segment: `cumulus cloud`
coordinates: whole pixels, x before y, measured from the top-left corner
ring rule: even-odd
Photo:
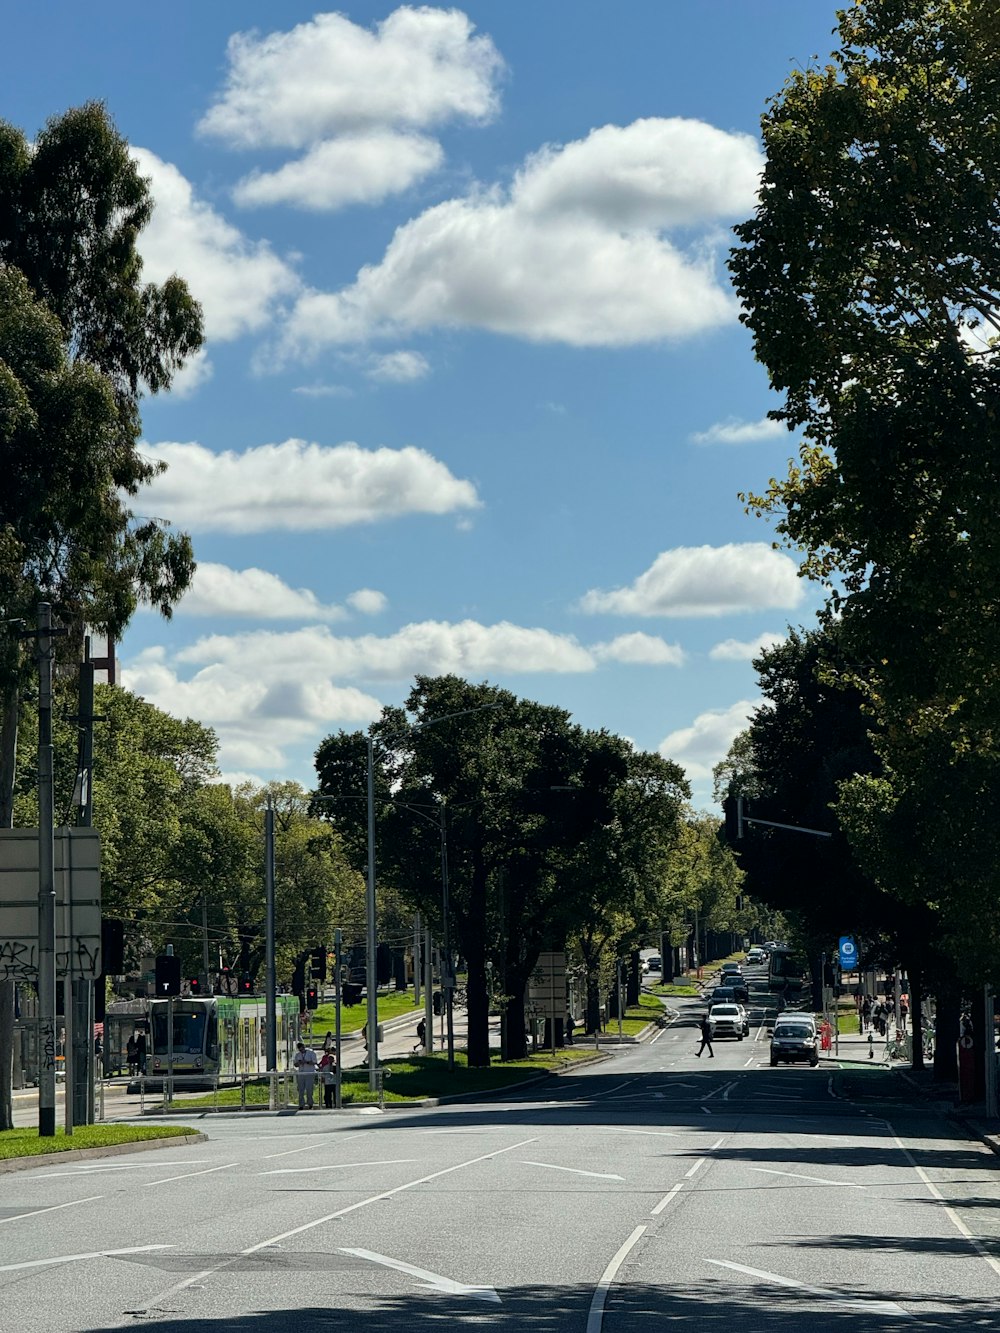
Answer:
[[[668,643],[660,637],[638,632],[617,637],[606,643],[595,644],[592,649],[594,656],[601,661],[609,660],[628,664],[681,666],[686,658],[680,645]]]
[[[724,758],[736,736],[748,726],[750,717],[759,704],[742,699],[728,708],[709,710],[698,715],[690,726],[676,730],[668,735],[657,748],[661,755],[682,765],[692,780],[705,780],[711,777],[713,767]]]
[[[712,660],[733,661],[751,661],[758,657],[762,651],[784,641],[786,636],[778,633],[764,632],[752,641],[741,641],[731,638],[714,645],[708,654]]]
[[[304,588],[294,589],[273,573],[257,568],[238,570],[216,563],[199,561],[191,586],[176,607],[176,613],[204,617],[233,617],[273,620],[295,619],[300,620],[334,621],[345,618],[347,613],[342,606],[322,604],[312,591]]]
[[[235,199],[245,205],[289,204],[315,210],[338,208],[350,203],[377,202],[414,184],[438,168],[444,158],[439,142],[420,131],[457,120],[483,124],[496,114],[499,104],[497,86],[504,64],[489,36],[474,35],[474,25],[461,11],[403,6],[372,28],[363,28],[339,13],[322,13],[286,32],[235,34],[228,43],[228,73],[225,87],[198,125],[199,132],[235,148],[283,148],[304,151],[302,157],[274,171],[252,173],[237,185]]]
[[[306,397],[336,397],[347,398],[353,396],[353,391],[347,385],[316,383],[311,385],[295,386],[291,392]]]
[[[388,598],[380,591],[365,588],[357,590],[348,596],[346,600],[349,606],[359,613],[366,615],[375,615],[384,611],[388,605]]]
[[[242,533],[282,530],[302,531],[335,528],[417,513],[442,514],[478,508],[480,504],[474,485],[455,477],[444,464],[418,448],[365,450],[353,442],[330,447],[294,439],[278,444],[265,445],[243,451],[215,453],[197,443],[163,443],[143,445],[144,454],[168,464],[168,469],[143,491],[146,509],[190,530]]]
[[[185,399],[192,396],[213,377],[214,368],[204,348],[202,348],[189,358],[183,367],[175,374],[171,383],[170,396],[179,399]]]
[[[247,207],[288,204],[312,211],[330,211],[354,203],[379,203],[391,194],[404,190],[440,166],[445,156],[437,141],[421,135],[384,132],[368,132],[317,144],[304,156],[270,172],[253,172],[238,183],[232,194],[237,204]]]
[[[607,591],[589,590],[580,603],[583,611],[642,616],[678,616],[703,617],[779,607],[792,608],[801,603],[804,593],[794,560],[764,543],[745,543],[720,546],[680,547],[662,553],[630,586]]]
[[[765,417],[757,421],[749,422],[733,418],[714,424],[704,431],[692,434],[691,438],[694,443],[703,444],[723,443],[728,444],[742,444],[783,437],[788,434],[787,427],[781,422]]]
[[[416,351],[399,350],[394,352],[374,357],[366,372],[369,378],[379,382],[400,383],[414,382],[426,376],[430,371],[430,364],[424,356]]]
[[[298,274],[263,241],[252,241],[207,204],[196,199],[192,186],[175,166],[165,162],[144,148],[131,148],[141,173],[149,178],[154,207],[152,218],[138,240],[146,276],[157,283],[178,272],[186,279],[194,297],[202,304],[208,339],[228,340],[261,328],[271,320],[280,303],[300,289]]]
[[[548,147],[527,160],[508,188],[480,189],[434,206],[397,230],[380,262],[363,267],[353,284],[335,293],[303,291],[290,317],[280,352],[283,356],[312,354],[324,346],[424,329],[473,327],[524,338],[583,346],[621,346],[692,335],[735,319],[735,299],[715,271],[718,220],[746,213],[754,201],[761,163],[759,147],[751,136],[727,133],[699,121],[674,119],[643,119],[624,127],[604,126],[563,147]],[[683,229],[673,240],[664,233],[667,228]]]

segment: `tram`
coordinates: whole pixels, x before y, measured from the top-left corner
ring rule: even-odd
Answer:
[[[263,1073],[267,1070],[266,1000],[260,996],[210,996],[113,1002],[106,1007],[105,1072],[123,1072],[127,1067],[126,1049],[129,1036],[145,1037],[145,1074],[150,1077],[205,1075],[207,1083]],[[278,1070],[290,1069],[300,1031],[299,998],[285,995],[275,997],[277,1062]],[[169,1054],[168,1007],[173,1004],[173,1058],[171,1067]]]
[[[804,956],[784,946],[777,946],[770,951],[768,963],[768,981],[770,990],[791,992],[800,991],[807,985],[808,963]]]

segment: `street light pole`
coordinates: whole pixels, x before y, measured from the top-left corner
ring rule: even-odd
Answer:
[[[377,961],[376,932],[375,860],[374,753],[374,739],[370,730],[367,736],[367,817],[368,855],[366,897],[366,981],[369,1088],[374,1091],[377,1087],[378,1051],[378,1025],[376,965]]]
[[[450,908],[448,874],[446,804],[443,797],[439,811],[441,847],[442,908],[443,918],[443,946],[444,960],[442,970],[442,986],[445,994],[447,1031],[447,1061],[449,1070],[454,1070],[454,1019],[453,1002],[455,981],[450,936]]]
[[[54,860],[54,809],[52,719],[52,632],[50,603],[42,602],[37,607],[37,633],[39,678],[37,759],[38,765],[39,858],[38,915],[38,970],[37,974],[39,1037],[38,1065],[39,1071],[38,1130],[40,1137],[54,1137],[56,1132],[56,1063],[55,1058],[56,984],[56,902]],[[67,1087],[67,1099],[72,1091]]]
[[[265,820],[266,955],[265,960],[266,1062],[268,1071],[276,1071],[277,1067],[275,908],[275,864],[274,811],[272,797],[270,791],[266,797]]]

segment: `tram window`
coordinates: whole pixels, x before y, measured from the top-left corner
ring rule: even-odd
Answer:
[[[204,1051],[205,1017],[204,1011],[200,1010],[193,1013],[175,1012],[173,1024],[173,1046],[175,1054],[200,1054]],[[168,1049],[167,1016],[165,1011],[155,1011],[153,1015],[153,1050],[158,1054],[165,1054]]]

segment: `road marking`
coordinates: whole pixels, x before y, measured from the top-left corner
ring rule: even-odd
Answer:
[[[311,1174],[315,1172],[327,1171],[387,1164],[396,1164],[411,1163],[418,1159],[383,1159],[379,1160],[360,1162],[352,1162],[315,1166],[303,1168],[289,1168],[271,1169],[256,1173],[260,1175],[293,1174]]]
[[[842,1295],[834,1290],[812,1286],[803,1282],[765,1271],[726,1261],[706,1259],[705,1262],[761,1279],[782,1286],[799,1290],[808,1294],[820,1297],[842,1308],[858,1312],[874,1313],[908,1319],[913,1317],[900,1306],[893,1302],[875,1299],[869,1300],[862,1300]]]
[[[749,1067],[757,1058],[756,1056],[752,1056],[744,1063],[744,1068]]]
[[[190,1158],[186,1161],[174,1163],[153,1162],[134,1163],[115,1165],[91,1164],[79,1164],[62,1171],[49,1172],[40,1174],[39,1178],[73,1177],[80,1178],[81,1174],[134,1170],[146,1170],[161,1169],[166,1166],[190,1165]]]
[[[696,1161],[693,1165],[685,1174],[685,1179],[689,1179],[705,1164],[708,1159],[705,1156]]]
[[[723,1093],[723,1100],[728,1102],[730,1090],[738,1086],[738,1080],[736,1080],[726,1086]]]
[[[212,1173],[237,1166],[238,1162],[228,1164],[186,1173],[172,1177],[150,1182],[144,1182],[142,1187],[146,1188],[188,1178]]]
[[[264,1160],[268,1160],[309,1151],[317,1151],[320,1145],[314,1144],[308,1144],[305,1146],[283,1151],[279,1153],[264,1155]]]
[[[66,1208],[101,1199],[105,1196],[91,1196],[86,1198],[46,1207],[0,1219],[0,1225],[11,1222],[24,1220],[26,1218],[57,1210]]]
[[[298,1235],[378,1202],[386,1200],[400,1193],[465,1168],[494,1158],[538,1141],[536,1136],[476,1157],[418,1178],[349,1205],[258,1243],[171,1286],[151,1299],[145,1310],[154,1308],[164,1300],[183,1290],[201,1283],[205,1279],[243,1259]]]
[[[679,1182],[651,1209],[651,1215],[659,1215],[677,1194],[682,1190],[684,1186],[683,1182]]]
[[[943,1197],[937,1187],[924,1170],[916,1161],[897,1135],[892,1124],[887,1120],[883,1121],[889,1129],[895,1143],[905,1156],[931,1194],[942,1206],[946,1214],[958,1230],[968,1241],[975,1250],[996,1272],[1000,1274],[1000,1263],[988,1253],[978,1238],[968,1228],[961,1218]]]
[[[452,1295],[466,1296],[492,1303],[501,1304],[500,1298],[493,1288],[483,1286],[467,1285],[409,1264],[368,1250],[342,1247],[341,1252],[405,1273],[421,1281],[425,1288]]]
[[[639,1078],[632,1078],[625,1081],[602,1093],[595,1094],[593,1097],[582,1100],[596,1100],[602,1097],[607,1097],[623,1088],[636,1082]]]
[[[142,1246],[58,1256],[0,1266],[0,1272],[7,1272],[102,1258],[164,1250],[173,1246],[169,1244],[151,1244]]]
[[[658,1131],[628,1128],[622,1128],[614,1127],[611,1132],[642,1135],[676,1137],[685,1137],[682,1134],[670,1131]]]
[[[609,1289],[627,1255],[645,1232],[647,1228],[643,1225],[637,1227],[611,1260],[604,1272],[595,1290],[588,1314],[586,1333],[600,1333],[602,1326],[604,1309]]]
[[[710,1116],[714,1113],[705,1106],[700,1106],[703,1113]]]
[[[866,1189],[864,1185],[849,1183],[842,1181],[809,1176],[804,1174],[757,1167],[752,1167],[749,1169],[762,1173],[795,1178],[810,1181],[821,1184],[847,1188]]]
[[[709,1151],[714,1151],[721,1147],[725,1140],[725,1136],[721,1136],[715,1143],[711,1145]]]
[[[551,1169],[589,1177],[621,1181],[624,1182],[624,1178],[616,1174],[599,1173],[580,1169],[572,1168],[523,1159],[521,1163],[547,1169]]]

